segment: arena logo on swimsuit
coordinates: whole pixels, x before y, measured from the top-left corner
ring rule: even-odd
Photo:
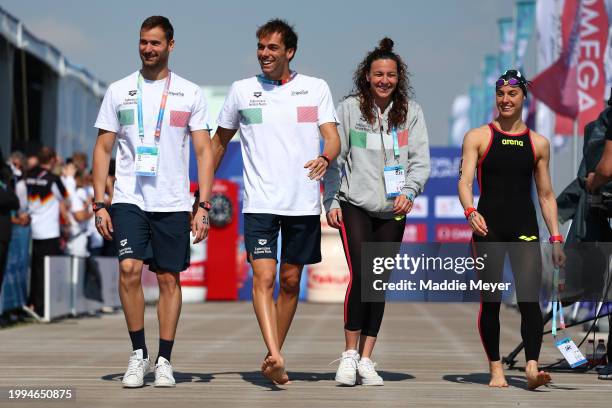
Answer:
[[[505,145],[518,146],[523,147],[524,143],[522,140],[504,139],[502,139],[502,144]]]

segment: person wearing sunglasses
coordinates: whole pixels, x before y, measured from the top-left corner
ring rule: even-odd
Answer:
[[[385,302],[365,301],[361,288],[362,242],[395,242],[398,246],[391,245],[388,250],[396,255],[404,233],[407,214],[411,211],[415,198],[422,192],[430,172],[430,162],[426,124],[421,108],[411,97],[407,68],[399,55],[393,51],[393,40],[384,38],[378,47],[371,51],[358,66],[354,75],[354,92],[337,107],[340,123],[338,127],[341,140],[341,153],[331,164],[324,180],[324,206],[327,212],[327,221],[331,227],[339,229],[351,276],[345,297],[344,318],[345,349],[340,358],[340,363],[335,380],[343,385],[355,385],[358,372],[362,385],[383,385],[383,380],[375,370],[371,357],[383,317]]]
[[[534,389],[551,381],[550,375],[537,367],[543,333],[543,319],[538,300],[541,278],[541,259],[539,241],[539,230],[535,209],[531,198],[532,184],[534,180],[542,214],[550,235],[549,241],[553,247],[553,264],[558,267],[563,265],[565,261],[557,218],[557,207],[549,172],[549,142],[545,137],[529,129],[522,119],[523,104],[528,94],[528,82],[519,70],[507,70],[496,82],[496,107],[499,113],[491,123],[469,131],[464,138],[458,185],[459,198],[465,211],[465,215],[473,231],[473,246],[476,256],[488,255],[485,267],[478,275],[484,281],[501,282],[506,251],[510,258],[521,319],[521,332],[527,362],[525,370],[528,389]],[[489,387],[507,387],[499,351],[501,294],[482,291],[478,327],[489,363],[490,375]],[[480,195],[478,208],[474,208],[473,182],[477,173]],[[513,243],[500,245],[500,241]]]

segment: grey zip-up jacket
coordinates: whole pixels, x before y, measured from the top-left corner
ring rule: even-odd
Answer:
[[[340,201],[345,201],[366,210],[371,216],[388,219],[394,217],[393,210],[394,199],[386,199],[384,179],[384,166],[403,165],[405,170],[405,184],[401,192],[407,196],[416,198],[422,192],[430,172],[430,159],[427,129],[421,107],[415,101],[409,101],[408,111],[406,123],[397,128],[399,147],[399,158],[394,157],[392,130],[388,128],[388,115],[392,104],[382,114],[382,120],[377,119],[373,127],[363,118],[359,108],[359,100],[352,96],[341,102],[337,108],[339,123],[338,129],[341,140],[341,153],[330,165],[324,177],[324,207],[327,212],[335,208],[340,208]]]

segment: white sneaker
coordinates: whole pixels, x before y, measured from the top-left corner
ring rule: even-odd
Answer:
[[[335,381],[341,384],[352,386],[354,386],[356,382],[357,374],[357,366],[359,359],[359,355],[356,350],[350,350],[342,353],[341,358],[334,361],[341,361],[336,373]]]
[[[155,366],[155,378],[154,387],[175,387],[175,380],[173,376],[173,370],[171,365],[169,361],[162,357],[159,357],[156,365]]]
[[[367,386],[383,386],[384,384],[383,378],[379,376],[375,369],[376,363],[372,362],[369,358],[361,358],[358,363],[357,368],[359,375],[361,379],[361,384]]]
[[[149,357],[143,359],[143,349],[139,349],[133,351],[129,361],[127,370],[123,376],[122,383],[124,388],[136,388],[144,386],[144,377],[150,370]]]

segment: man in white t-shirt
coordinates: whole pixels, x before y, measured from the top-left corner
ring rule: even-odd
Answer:
[[[297,49],[297,36],[292,27],[282,20],[271,20],[257,30],[258,45],[257,54],[262,74],[233,83],[218,119],[218,128],[212,142],[215,156],[215,168],[219,165],[228,143],[239,128],[244,166],[244,202],[243,207],[246,251],[253,270],[253,304],[268,351],[262,366],[263,375],[280,384],[288,382],[284,360],[280,352],[296,310],[299,292],[300,275],[304,265],[320,262],[320,180],[330,163],[339,153],[340,141],[336,127],[337,121],[331,94],[325,81],[297,73],[289,69],[289,64]],[[282,234],[279,296],[275,306],[273,296],[276,273],[277,243],[279,230]],[[324,139],[324,150],[320,152],[320,137]]]
[[[75,183],[74,187],[74,191],[70,196],[69,223],[70,221],[70,235],[66,245],[66,254],[79,257],[89,257],[88,246],[89,224],[93,216],[90,206],[92,197],[88,196],[85,184],[85,178],[86,176],[82,170],[77,169],[74,178]]]
[[[213,165],[206,102],[198,86],[184,79],[168,69],[168,58],[174,46],[173,28],[166,16],[151,16],[141,24],[139,47],[142,69],[110,85],[105,96],[95,125],[99,130],[93,157],[94,210],[96,214],[96,227],[105,239],[114,241],[120,264],[120,281],[119,290],[133,350],[127,369],[122,381],[124,388],[143,387],[143,378],[149,370],[149,359],[144,336],[144,297],[141,285],[142,263],[148,264],[150,270],[156,273],[160,292],[158,306],[159,329],[160,333],[159,352],[155,366],[155,387],[175,387],[170,357],[181,307],[181,289],[178,274],[188,268],[190,252],[190,230],[195,236],[194,243],[200,242],[207,236],[209,224],[208,217],[209,201],[213,178]],[[189,138],[190,134],[197,159],[200,199],[196,214],[191,218],[192,205],[189,190]],[[109,214],[104,203],[105,188],[114,141],[118,141],[113,199]]]

